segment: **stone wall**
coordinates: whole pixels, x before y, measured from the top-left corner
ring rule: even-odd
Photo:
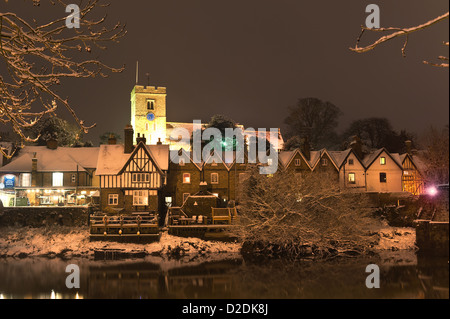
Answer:
[[[421,252],[428,253],[436,255],[448,255],[449,251],[449,222],[435,222],[427,220],[418,220],[416,228],[416,242]]]
[[[89,208],[85,207],[5,207],[0,209],[0,228],[5,227],[24,227],[28,226],[33,227],[42,227],[55,225],[64,226],[87,226],[89,218]]]

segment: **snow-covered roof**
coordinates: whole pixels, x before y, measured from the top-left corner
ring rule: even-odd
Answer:
[[[279,156],[279,160],[285,168],[287,166],[293,156],[295,152],[296,151],[282,151],[277,155]]]
[[[131,154],[124,153],[124,145],[101,145],[98,156],[97,164],[97,168],[96,175],[115,175],[122,169],[129,158]]]
[[[97,147],[82,147],[78,148],[60,147],[56,149],[50,149],[45,146],[26,146],[19,151],[19,155],[17,157],[13,158],[11,162],[0,169],[0,172],[31,172],[32,168],[32,159],[36,152],[37,164],[37,170],[41,172],[68,172],[83,171],[86,169],[95,169],[98,156],[99,148]]]
[[[353,149],[348,149],[344,151],[328,151],[328,153],[333,161],[335,162],[336,166],[340,168],[342,164],[345,159],[349,154],[352,150]]]
[[[309,161],[310,167],[314,167],[317,162],[318,162],[321,157],[324,150],[319,150],[321,151],[310,151],[310,159]]]
[[[124,145],[101,145],[100,150],[98,156],[97,164],[97,168],[96,175],[116,175],[122,170],[132,154],[135,152],[128,154],[124,153]],[[163,171],[168,170],[169,162],[169,145],[144,145],[157,166]]]
[[[403,166],[402,163],[403,162],[402,157],[404,160],[404,156],[399,155],[401,154],[395,153],[390,153],[391,156],[395,162],[397,162],[398,165],[402,167]]]
[[[168,170],[169,166],[169,145],[165,145],[162,144],[158,145],[146,145],[146,147],[149,152],[161,170],[166,171]]]
[[[364,157],[363,162],[364,165],[367,170],[375,160],[384,152],[393,159],[396,164],[402,169],[403,168],[401,159],[399,154],[397,153],[392,153],[388,152],[385,148],[381,148],[370,153]]]
[[[270,130],[260,132],[259,130],[253,131],[255,130],[246,129],[244,130],[244,134],[246,138],[253,137],[263,137],[263,133],[265,133],[265,136],[266,140],[272,143],[273,146],[276,141],[278,146],[274,148],[278,150],[279,150],[283,149],[284,143],[284,141],[282,137],[280,129],[278,127],[278,132],[276,140],[272,141],[271,137],[271,133]]]
[[[421,157],[420,153],[417,155],[411,155],[413,161],[419,171],[423,173],[424,172],[427,170],[427,167],[422,156]]]
[[[363,164],[366,168],[380,155],[383,150],[384,149],[378,149],[366,155],[362,160]]]

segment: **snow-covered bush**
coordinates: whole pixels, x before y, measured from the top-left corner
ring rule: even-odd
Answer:
[[[291,172],[279,172],[271,177],[260,175],[256,169],[251,169],[249,177],[242,186],[241,192],[242,196],[239,208],[239,226],[236,231],[240,239],[247,244],[252,243],[260,249],[269,246],[288,253],[299,254],[310,252],[341,248],[350,249],[368,247],[373,239],[370,235],[379,228],[379,220],[371,217],[371,204],[364,193],[351,193],[340,189],[338,183],[326,174],[315,173],[307,173],[299,174]]]

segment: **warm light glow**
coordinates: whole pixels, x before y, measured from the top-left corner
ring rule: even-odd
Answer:
[[[432,196],[435,196],[438,192],[437,188],[433,186],[429,188],[428,187],[427,193]]]

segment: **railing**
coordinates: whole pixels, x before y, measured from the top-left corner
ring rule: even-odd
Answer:
[[[212,208],[211,215],[209,216],[204,216],[200,215],[196,216],[188,216],[178,207],[169,209],[168,213],[166,217],[166,226],[190,226],[203,227],[201,226],[211,227],[214,225],[231,225],[236,218],[237,220],[237,212],[235,208]]]
[[[153,236],[159,233],[157,214],[145,213],[141,214],[121,215],[113,216],[103,215],[105,216],[97,215],[91,215],[90,220],[90,235],[93,236]]]

